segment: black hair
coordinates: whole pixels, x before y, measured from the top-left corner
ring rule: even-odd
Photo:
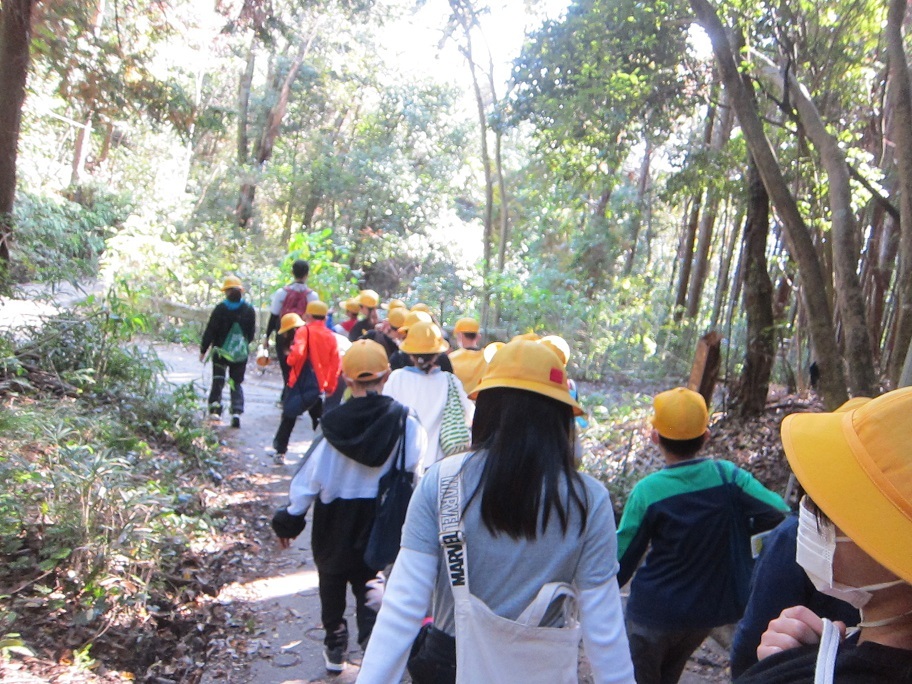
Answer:
[[[461,334],[465,337],[470,340],[474,340],[478,337],[478,333],[472,332],[462,332]]]
[[[306,260],[298,259],[293,262],[292,267],[292,273],[295,279],[299,280],[305,278],[309,275],[309,264]]]
[[[473,449],[487,449],[487,454],[479,484],[468,500],[467,506],[480,494],[481,518],[491,534],[505,533],[514,539],[536,539],[539,530],[546,530],[552,513],[557,515],[563,534],[568,532],[571,506],[578,509],[584,530],[588,515],[588,501],[582,478],[576,470],[574,451],[575,423],[571,407],[567,404],[531,391],[509,388],[492,388],[478,393],[472,431]],[[561,479],[567,484],[567,504],[561,500]]]
[[[411,357],[415,366],[427,374],[436,363],[439,353],[434,353],[432,354],[410,354]]]
[[[659,435],[659,442],[664,449],[675,457],[682,459],[686,459],[694,457],[701,449],[705,442],[705,434],[702,434],[695,438],[683,440],[675,440]]]
[[[352,382],[361,389],[365,391],[378,388],[381,384],[386,376],[386,375],[377,378],[367,379],[366,380],[352,379]]]
[[[233,302],[237,302],[241,300],[242,296],[242,291],[238,288],[230,288],[225,292],[225,296],[227,300]]]
[[[311,314],[310,313],[311,318],[315,320],[325,320],[326,316]]]

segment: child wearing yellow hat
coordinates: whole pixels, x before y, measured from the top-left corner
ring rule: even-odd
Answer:
[[[644,477],[630,492],[618,529],[619,582],[622,586],[633,577],[626,613],[627,631],[638,684],[677,681],[691,655],[714,627],[737,622],[743,613],[748,597],[752,561],[750,536],[777,526],[789,509],[781,497],[762,486],[753,476],[728,461],[700,457],[700,452],[709,436],[707,403],[699,393],[680,387],[658,394],[654,399],[651,438],[666,462],[664,469]],[[645,563],[638,567],[645,553]]]
[[[228,276],[224,281],[221,289],[226,297],[212,311],[200,343],[200,361],[204,363],[207,353],[212,350],[212,382],[208,399],[208,408],[211,421],[216,422],[221,421],[222,405],[222,396],[226,380],[230,378],[230,401],[232,417],[231,424],[233,428],[240,428],[240,417],[244,411],[244,396],[242,386],[245,375],[249,352],[249,345],[255,336],[256,315],[252,306],[242,300],[243,284],[238,276]]]
[[[376,515],[376,500],[380,478],[402,459],[405,471],[414,472],[426,440],[426,434],[417,417],[405,406],[381,394],[390,372],[387,357],[380,344],[368,340],[360,340],[353,343],[342,359],[343,378],[351,391],[351,399],[324,416],[322,438],[292,480],[288,505],[275,513],[272,525],[283,549],[304,530],[306,512],[313,505],[312,551],[318,574],[322,623],[325,630],[324,657],[326,669],[331,672],[342,672],[348,652],[348,626],[344,616],[349,584],[355,597],[358,642],[364,649],[371,635],[377,613],[367,605],[367,584],[381,568],[369,565],[365,552]]]
[[[760,661],[736,680],[749,684],[808,682],[888,682],[895,684],[912,682],[912,453],[909,446],[912,441],[912,387],[895,390],[849,410],[787,415],[780,429],[786,457],[806,495],[800,504],[796,559],[819,591],[849,603],[862,612],[858,631],[846,637],[845,627],[823,619],[804,606],[789,607],[770,623],[757,651]]]

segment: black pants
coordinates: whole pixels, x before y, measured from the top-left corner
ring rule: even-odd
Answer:
[[[213,357],[212,382],[208,402],[210,414],[222,415],[222,396],[227,374],[229,382],[231,414],[242,414],[244,410],[244,396],[242,386],[246,370],[246,361],[231,363],[226,363],[220,359],[216,361]]]
[[[283,412],[281,420],[273,441],[273,447],[277,454],[286,454],[289,441],[297,421],[297,417],[288,417]],[[307,410],[312,420],[313,429],[315,430],[322,415],[323,405],[322,401],[318,400]]]
[[[696,629],[666,630],[653,628],[633,622],[627,619],[626,627],[637,684],[677,684],[690,656],[702,643],[712,630],[705,628]]]
[[[324,644],[330,648],[340,646],[347,647],[348,640],[347,625],[344,617],[347,587],[350,583],[356,602],[356,618],[358,629],[358,643],[363,646],[369,638],[376,620],[377,613],[366,605],[367,582],[375,577],[376,572],[362,563],[341,574],[323,572],[318,569],[319,591],[321,606],[321,618],[326,633]],[[344,625],[344,629],[339,629]]]
[[[290,346],[286,334],[281,334],[276,334],[275,348],[277,357],[281,371],[283,380],[281,398],[283,401],[288,390],[287,385],[290,372],[290,368],[287,362],[287,356]]]

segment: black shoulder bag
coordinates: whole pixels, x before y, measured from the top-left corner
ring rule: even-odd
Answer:
[[[364,554],[365,563],[372,569],[380,570],[391,564],[397,556],[401,540],[401,533],[414,485],[414,474],[407,471],[405,466],[406,448],[406,427],[409,410],[406,406],[402,412],[400,420],[401,427],[397,453],[391,469],[381,477],[378,484],[378,493],[376,501],[376,513]]]

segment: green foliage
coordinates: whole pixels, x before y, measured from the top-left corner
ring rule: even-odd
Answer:
[[[20,283],[31,280],[48,283],[74,282],[94,274],[98,266],[98,260],[104,248],[104,240],[122,223],[129,211],[128,203],[124,198],[112,195],[98,188],[84,188],[78,197],[79,203],[59,196],[46,196],[20,192],[15,206],[16,238],[13,256],[14,276]]]
[[[7,408],[0,417],[0,481],[13,484],[0,490],[0,585],[23,587],[0,618],[0,630],[15,626],[21,609],[53,612],[74,626],[97,625],[112,621],[121,611],[141,609],[159,589],[160,578],[175,569],[190,541],[212,529],[197,492],[205,478],[218,478],[217,437],[201,421],[196,390],[191,384],[169,392],[160,381],[161,363],[151,351],[130,344],[133,334],[145,328],[144,319],[120,302],[107,306],[91,300],[84,308],[62,314],[36,329],[18,330],[15,338],[0,334],[1,346],[18,361],[0,367],[0,387],[8,393]],[[92,667],[91,641],[74,650],[74,664]],[[0,652],[10,652],[24,646],[10,633],[0,644]]]

